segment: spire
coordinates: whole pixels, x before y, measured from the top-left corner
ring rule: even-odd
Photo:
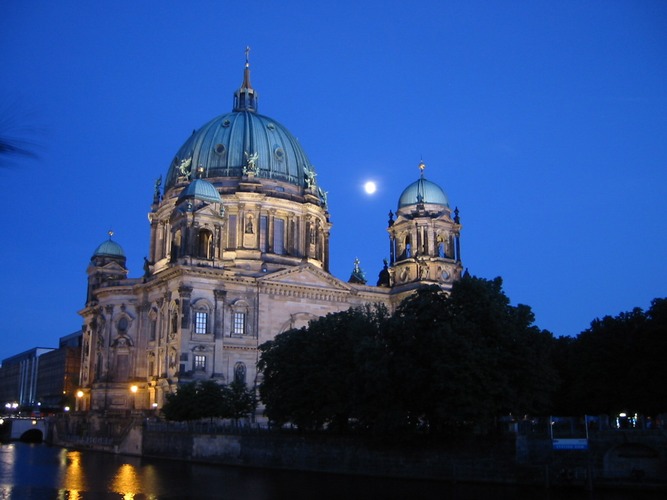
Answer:
[[[257,106],[258,96],[256,92],[252,87],[250,81],[250,72],[249,57],[250,47],[246,47],[245,54],[246,61],[245,62],[243,82],[240,88],[234,93],[234,104],[233,111],[237,112],[242,111],[257,112]]]
[[[244,80],[242,86],[242,88],[247,89],[252,89],[250,82],[249,56],[250,48],[251,47],[247,46],[245,52],[245,59]]]
[[[417,193],[417,203],[420,204],[424,203],[425,192],[424,183],[424,171],[426,167],[425,163],[421,160],[418,166],[420,170],[420,176]]]

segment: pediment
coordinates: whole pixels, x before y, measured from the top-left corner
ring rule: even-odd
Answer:
[[[294,268],[286,269],[266,276],[259,279],[259,283],[282,285],[290,285],[310,287],[321,289],[348,291],[352,289],[350,285],[310,264],[303,264]]]
[[[110,261],[103,266],[98,267],[98,269],[101,269],[106,271],[117,272],[125,272],[126,270],[121,265],[114,261]]]

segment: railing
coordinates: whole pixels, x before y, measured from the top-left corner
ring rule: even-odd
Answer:
[[[113,446],[115,442],[114,438],[106,436],[94,436],[90,435],[84,436],[65,434],[59,438],[64,442],[69,443],[74,445],[97,446]]]
[[[183,422],[146,420],[144,423],[144,430],[156,432],[178,432],[194,434],[229,434],[242,435],[266,433],[270,432],[269,428],[246,422],[241,422],[237,423],[222,421],[187,421]]]

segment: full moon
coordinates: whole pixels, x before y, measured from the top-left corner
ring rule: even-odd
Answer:
[[[369,181],[364,184],[364,189],[367,194],[371,194],[375,193],[377,188],[375,182],[371,181]]]

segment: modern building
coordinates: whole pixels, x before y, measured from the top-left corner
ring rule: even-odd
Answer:
[[[39,371],[39,358],[55,349],[51,348],[33,348],[3,360],[0,370],[0,402],[4,407],[4,411],[10,413],[21,408],[36,407],[38,403],[37,390],[37,383]]]
[[[81,331],[60,338],[58,348],[42,355],[39,359],[39,369],[36,388],[37,398],[42,411],[60,411],[67,407],[74,408],[75,402],[75,395],[79,386],[82,335]]]
[[[81,365],[81,410],[97,410],[161,408],[166,396],[182,383],[205,379],[228,383],[238,378],[250,385],[257,383],[258,346],[284,330],[305,325],[313,318],[369,303],[382,303],[392,310],[421,284],[437,284],[447,291],[461,274],[459,211],[452,211],[443,188],[425,178],[422,163],[419,177],[399,195],[396,214],[391,213],[388,228],[391,255],[376,287],[368,284],[357,266],[348,283],[329,274],[329,242],[331,225],[326,191],[318,184],[316,174],[302,146],[280,122],[258,113],[258,94],[250,82],[250,68],[246,58],[242,84],[234,94],[232,111],[215,117],[192,134],[177,151],[164,176],[157,179],[150,212],[149,251],[142,277],[129,278],[124,250],[111,236],[94,251],[88,269],[88,289],[86,305],[80,312],[84,323]]]
[[[59,411],[63,409],[68,399],[71,404],[79,384],[82,332],[78,331],[60,338],[58,348],[34,348],[3,360],[0,369],[0,403],[4,408],[4,413],[14,413],[20,410],[50,410]]]

